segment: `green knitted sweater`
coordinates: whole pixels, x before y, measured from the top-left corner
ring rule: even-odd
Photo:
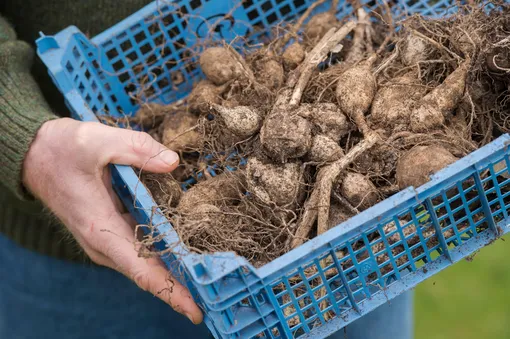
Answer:
[[[85,33],[94,36],[146,5],[151,0],[85,0],[81,1],[63,0],[22,0],[0,0],[0,233],[12,239],[26,248],[57,257],[75,260],[84,259],[73,239],[66,238],[65,233],[57,221],[53,220],[40,203],[31,199],[25,192],[21,183],[21,171],[24,158],[37,131],[44,122],[62,116],[68,116],[62,97],[50,80],[44,65],[34,56],[34,44],[39,32],[51,35],[70,25],[75,25]]]

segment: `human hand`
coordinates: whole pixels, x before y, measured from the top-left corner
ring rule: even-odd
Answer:
[[[170,172],[177,167],[179,160],[178,155],[157,142],[147,134],[108,126],[93,122],[81,122],[67,118],[63,118],[44,123],[38,132],[26,156],[23,167],[23,182],[33,195],[39,199],[64,223],[94,263],[115,269],[130,278],[142,289],[152,293],[197,324],[202,321],[202,313],[185,287],[171,277],[159,258],[146,259],[139,257],[135,249],[134,221],[128,213],[122,213],[123,206],[112,187],[108,163],[137,166],[151,172],[160,173]]]

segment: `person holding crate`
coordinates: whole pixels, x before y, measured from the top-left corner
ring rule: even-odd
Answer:
[[[5,0],[0,4],[0,225],[0,338],[137,338],[141,336],[152,338],[208,337],[208,330],[202,323],[203,315],[186,288],[173,279],[159,260],[139,258],[133,244],[134,238],[134,222],[112,189],[108,163],[137,166],[156,173],[171,172],[179,163],[178,155],[144,133],[108,127],[97,123],[75,121],[67,117],[63,99],[47,75],[41,62],[34,59],[33,43],[39,31],[54,33],[67,26],[73,24],[93,35],[113,25],[147,4],[147,0],[125,0],[120,7],[116,1],[96,0],[75,2],[59,0],[41,2],[30,0],[21,2]],[[406,294],[348,326],[345,331],[349,339],[364,338],[408,339],[412,337],[411,295]],[[184,323],[178,314],[169,312],[166,303],[192,321]],[[335,335],[343,339],[344,330]]]

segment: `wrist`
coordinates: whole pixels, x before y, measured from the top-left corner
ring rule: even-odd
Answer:
[[[39,188],[44,180],[44,170],[53,162],[51,148],[51,136],[58,132],[54,127],[63,121],[60,121],[68,118],[60,118],[58,119],[50,120],[43,123],[36,133],[25,156],[22,167],[21,175],[23,188],[30,194],[39,199]]]

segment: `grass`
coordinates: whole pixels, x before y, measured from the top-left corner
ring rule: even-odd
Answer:
[[[507,241],[499,240],[489,246],[484,248],[475,256],[471,262],[463,261],[449,268],[418,286],[416,290],[415,309],[415,339],[450,339],[454,338],[469,339],[491,338],[496,339],[506,339],[510,337],[510,235],[503,238]]]

